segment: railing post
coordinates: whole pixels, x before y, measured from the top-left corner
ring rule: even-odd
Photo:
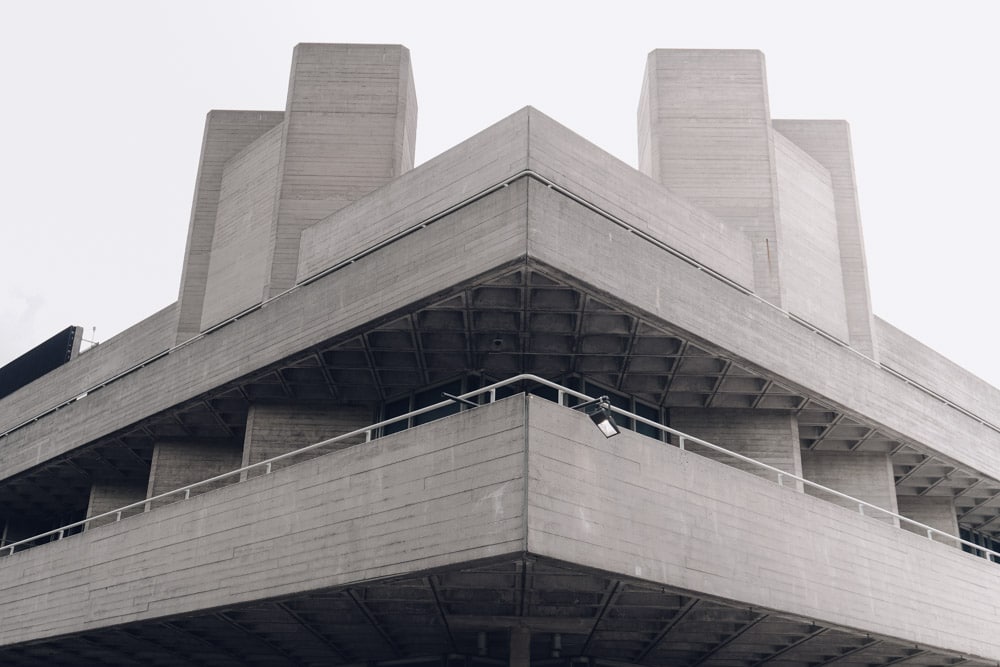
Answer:
[[[783,480],[784,476],[782,473],[778,473],[777,478],[777,482],[779,486],[783,487]]]
[[[190,498],[190,488],[189,488],[185,490],[185,500],[191,499]]]
[[[681,450],[685,450],[685,439],[683,436],[679,436],[679,447]]]
[[[859,503],[858,504],[859,513],[863,516],[865,515],[864,506],[863,504]]]

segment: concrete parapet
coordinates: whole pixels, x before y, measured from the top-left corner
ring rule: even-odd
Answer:
[[[291,595],[488,557],[524,552],[524,398],[519,396],[326,456],[173,504],[42,547],[0,558],[0,594],[4,601],[0,645],[202,610],[223,605]]]
[[[629,432],[606,440],[585,417],[532,398],[529,405],[529,438],[528,551],[533,554],[730,600],[753,608],[777,610],[803,618],[963,653],[1000,659],[1000,643],[995,632],[994,600],[983,593],[1000,584],[1000,569],[996,565],[874,519],[708,459]]]

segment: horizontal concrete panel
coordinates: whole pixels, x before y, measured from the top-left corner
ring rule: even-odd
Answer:
[[[874,322],[876,341],[879,347],[881,363],[927,387],[959,405],[995,423],[1000,423],[1000,390],[884,320],[876,317]]]
[[[303,592],[339,586],[523,551],[524,397],[518,396],[284,469],[43,546],[0,559],[0,645]]]
[[[306,229],[301,238],[299,282],[380,242],[528,168],[670,246],[750,289],[754,285],[750,243],[746,237],[663,187],[533,108],[526,107],[364,198]]]
[[[1000,655],[994,600],[981,594],[1000,585],[1000,568],[981,559],[722,464],[629,432],[604,440],[586,417],[534,398],[529,401],[528,551],[741,604],[996,660]]]
[[[6,437],[0,450],[0,478],[7,477],[242,376],[426,299],[491,270],[524,259],[527,193],[524,181],[480,200],[407,238],[407,242],[387,246],[371,257],[274,300],[265,307],[173,352],[160,360]],[[52,393],[61,397],[74,395],[70,386]]]

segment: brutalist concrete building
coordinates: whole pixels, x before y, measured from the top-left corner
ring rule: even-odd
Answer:
[[[1000,660],[1000,553],[1000,393],[872,314],[847,124],[841,121],[779,120],[770,117],[763,56],[755,51],[656,50],[649,55],[638,107],[639,171],[622,163],[533,108],[523,109],[414,169],[417,105],[408,51],[400,46],[302,44],[295,49],[285,111],[213,111],[208,113],[178,301],[114,338],[73,358],[0,399],[0,657],[5,665],[109,665],[608,666],[995,666]],[[609,415],[621,433],[608,438],[594,423]]]

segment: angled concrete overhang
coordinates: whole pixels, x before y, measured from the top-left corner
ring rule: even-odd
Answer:
[[[994,427],[951,407],[829,337],[824,336],[753,295],[748,246],[743,237],[533,109],[526,108],[321,222],[303,233],[298,286],[48,415],[6,434],[0,448],[0,475],[7,478],[155,415],[336,343],[521,267],[582,290],[618,310],[675,334],[804,396],[823,399],[831,408],[864,420],[889,437],[933,449],[942,459],[996,479],[1000,477],[1000,435]],[[93,373],[75,374],[72,363],[4,400],[3,430],[25,418],[26,405],[59,404],[86,390]],[[108,378],[123,369],[105,366]]]
[[[249,636],[294,651],[295,634],[268,636],[268,621],[291,610],[315,637],[326,638],[328,659],[344,664],[355,654],[399,659],[475,650],[477,632],[523,624],[540,632],[562,632],[569,654],[635,663],[682,659],[682,663],[750,656],[805,660],[855,651],[869,665],[910,656],[917,665],[952,664],[961,653],[975,667],[1000,658],[1000,643],[993,633],[993,601],[980,593],[1000,585],[1000,571],[984,561],[730,467],[629,432],[607,441],[583,414],[536,397],[519,395],[88,531],[82,535],[0,559],[0,655],[15,665],[39,652],[68,650],[80,636],[113,655],[143,634],[188,628],[208,645],[229,643],[214,627],[223,618]],[[360,622],[375,639],[343,632],[344,614],[325,618],[343,602],[366,613]],[[127,637],[105,642],[103,633],[123,630]],[[949,572],[948,577],[927,577],[926,572]]]

